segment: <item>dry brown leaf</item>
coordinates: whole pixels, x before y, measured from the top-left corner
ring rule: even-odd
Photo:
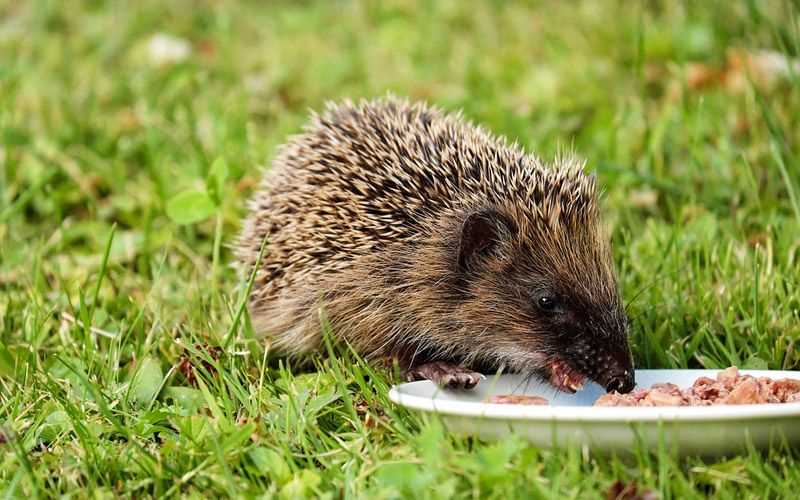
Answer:
[[[686,86],[691,90],[698,90],[712,87],[719,86],[724,77],[723,71],[703,63],[689,63],[686,67]]]

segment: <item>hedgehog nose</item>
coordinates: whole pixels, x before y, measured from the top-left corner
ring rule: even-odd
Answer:
[[[606,385],[606,391],[609,392],[616,391],[620,393],[628,393],[634,388],[635,384],[634,376],[632,370],[625,370],[624,372],[612,377]]]

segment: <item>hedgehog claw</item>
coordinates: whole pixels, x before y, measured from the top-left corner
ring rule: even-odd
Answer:
[[[475,387],[484,376],[461,366],[445,362],[437,361],[420,365],[407,371],[405,375],[407,381],[429,380],[435,383],[442,388],[453,389],[471,389]]]

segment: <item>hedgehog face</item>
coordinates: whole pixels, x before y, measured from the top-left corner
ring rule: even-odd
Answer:
[[[562,223],[555,227],[516,224],[517,217],[511,217],[496,209],[482,209],[467,215],[461,229],[458,264],[467,291],[461,311],[471,324],[467,328],[484,332],[475,341],[515,371],[539,374],[557,388],[573,393],[587,377],[611,391],[629,392],[634,386],[633,364],[627,338],[627,318],[621,305],[609,245],[597,223],[574,226]]]
[[[526,277],[535,279],[536,284],[530,287],[529,314],[537,332],[537,342],[529,344],[532,349],[551,354],[544,366],[538,370],[540,374],[548,378],[554,386],[573,392],[582,385],[584,378],[590,378],[610,391],[629,392],[634,386],[633,364],[627,339],[628,321],[616,295],[602,296],[587,291],[592,285],[586,277],[572,276],[551,272],[528,272]]]

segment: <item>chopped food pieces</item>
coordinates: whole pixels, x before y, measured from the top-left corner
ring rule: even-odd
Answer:
[[[655,383],[648,389],[639,388],[627,394],[621,394],[615,391],[601,396],[594,402],[594,406],[637,407],[657,407],[731,405],[800,402],[800,380],[784,378],[776,379],[741,374],[735,365],[719,372],[715,379],[707,377],[698,377],[690,388],[682,390],[677,385],[670,383]],[[508,394],[491,396],[486,402],[494,404],[542,405],[550,405],[546,397]]]
[[[634,406],[645,407],[668,406],[699,406],[777,403],[800,402],[800,380],[786,378],[775,380],[768,377],[756,377],[740,374],[736,367],[730,367],[719,372],[716,378],[700,377],[689,388],[682,390],[676,385],[669,383],[654,384],[650,389],[636,389],[627,395],[614,392],[603,395],[595,401],[594,406]]]
[[[511,404],[534,405],[549,405],[549,401],[545,398],[537,396],[515,395],[496,395],[489,398],[488,402],[494,404]]]
[[[549,362],[550,376],[550,384],[561,390],[569,393],[573,393],[582,388],[587,377],[571,367],[563,359],[557,358]]]

